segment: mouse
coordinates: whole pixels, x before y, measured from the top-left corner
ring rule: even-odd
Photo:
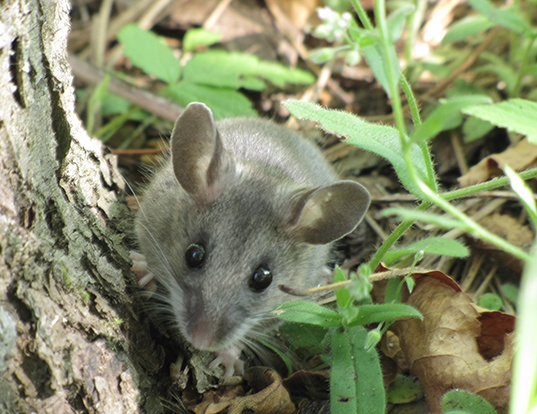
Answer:
[[[251,117],[231,118],[215,121],[211,109],[203,103],[195,102],[189,104],[176,121],[171,135],[170,156],[149,180],[140,202],[134,225],[140,252],[135,257],[134,268],[141,269],[140,285],[153,281],[162,289],[161,299],[172,324],[195,349],[214,352],[216,357],[210,367],[222,365],[226,376],[243,373],[242,350],[258,336],[266,336],[274,308],[281,303],[299,299],[279,288],[306,289],[326,282],[326,269],[334,242],[352,232],[362,220],[370,204],[369,192],[355,180],[340,180],[318,146],[293,131],[270,120]]]

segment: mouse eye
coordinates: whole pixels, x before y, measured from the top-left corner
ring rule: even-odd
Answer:
[[[265,290],[271,284],[272,280],[272,272],[268,267],[264,265],[260,265],[254,272],[251,277],[249,281],[249,288],[255,292],[261,292]]]
[[[205,248],[203,244],[199,243],[191,243],[188,247],[185,253],[185,258],[187,265],[191,268],[198,268],[202,266],[204,262],[205,258]]]

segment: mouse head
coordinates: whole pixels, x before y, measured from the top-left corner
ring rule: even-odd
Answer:
[[[277,288],[281,284],[301,288],[311,287],[318,283],[321,270],[327,261],[331,242],[348,234],[360,223],[369,205],[369,194],[360,184],[350,181],[337,181],[332,184],[310,188],[291,182],[288,178],[249,173],[257,166],[235,158],[224,146],[209,108],[198,102],[188,106],[175,125],[171,142],[173,172],[185,194],[178,223],[174,226],[180,233],[174,238],[172,259],[175,276],[174,281],[166,287],[170,294],[170,302],[182,333],[195,348],[209,350],[220,350],[238,342],[279,303],[294,299]]]

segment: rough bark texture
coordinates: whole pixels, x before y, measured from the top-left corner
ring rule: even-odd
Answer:
[[[87,136],[74,112],[74,94],[69,66],[66,59],[66,45],[69,26],[69,2],[65,0],[0,0],[0,413],[68,413],[75,412],[110,413],[161,412],[160,403],[154,381],[161,357],[135,313],[134,284],[129,268],[128,254],[122,235],[129,222],[126,207],[115,195],[121,191],[122,181],[116,171],[113,158],[107,155],[99,142]]]

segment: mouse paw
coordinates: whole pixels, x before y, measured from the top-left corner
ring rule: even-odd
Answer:
[[[222,364],[225,372],[223,377],[229,377],[236,373],[242,376],[244,373],[244,362],[240,358],[242,350],[237,347],[233,347],[224,350],[216,352],[216,358],[210,363],[209,368],[213,369]]]
[[[138,286],[145,289],[150,292],[154,293],[157,287],[154,274],[148,270],[146,261],[145,256],[135,251],[130,251],[130,257],[133,262],[131,269],[135,274],[137,278]]]

